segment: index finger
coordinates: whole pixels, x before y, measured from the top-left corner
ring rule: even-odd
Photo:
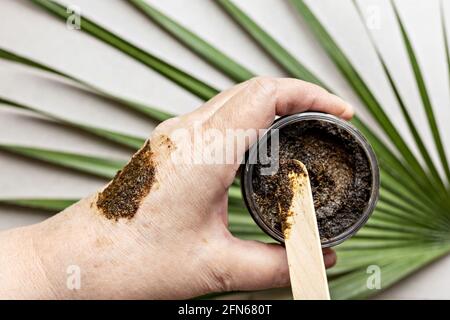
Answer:
[[[255,78],[247,82],[247,86],[226,102],[220,109],[216,111],[211,119],[213,127],[225,129],[263,129],[269,127],[272,123],[276,115],[282,116],[307,111],[316,111],[329,113],[347,120],[351,118],[353,114],[353,108],[347,103],[339,97],[314,84],[300,80],[287,78]]]

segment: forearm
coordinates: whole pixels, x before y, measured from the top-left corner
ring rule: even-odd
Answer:
[[[40,299],[69,298],[92,298],[113,297],[121,292],[115,292],[114,285],[111,280],[115,273],[120,272],[114,263],[118,260],[117,255],[117,250],[112,250],[112,246],[116,242],[114,228],[119,228],[104,219],[97,213],[91,197],[83,200],[51,218],[41,223],[27,227],[4,232],[0,234],[0,250],[1,254],[0,267],[0,298],[36,298]],[[120,285],[118,278],[116,284]]]
[[[38,298],[52,298],[53,294],[40,261],[36,255],[33,246],[33,227],[24,227],[0,233],[0,298],[3,299],[17,298],[15,299]]]

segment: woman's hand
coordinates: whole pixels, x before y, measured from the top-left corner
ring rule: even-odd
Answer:
[[[189,298],[208,293],[233,290],[253,290],[290,285],[285,249],[280,245],[240,240],[231,235],[227,227],[227,194],[245,151],[258,137],[250,134],[242,145],[223,146],[224,153],[235,152],[227,161],[210,160],[204,147],[196,148],[194,135],[207,136],[211,141],[228,133],[242,133],[269,127],[277,115],[285,115],[310,110],[326,112],[349,120],[353,113],[352,108],[338,97],[315,85],[294,79],[255,78],[224,91],[191,113],[165,121],[154,130],[149,144],[138,152],[123,171],[104,190],[81,201],[53,217],[37,225],[0,233],[0,296],[18,298],[170,298]],[[332,250],[324,250],[324,259],[327,267],[332,266],[337,258]]]

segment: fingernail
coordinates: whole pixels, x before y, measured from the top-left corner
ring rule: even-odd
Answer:
[[[323,255],[325,265],[328,267],[335,265],[337,258],[335,252],[331,250],[327,251],[325,251]]]

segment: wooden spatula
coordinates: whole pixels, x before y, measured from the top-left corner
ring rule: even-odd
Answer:
[[[289,212],[285,220],[285,225],[284,232],[293,296],[295,300],[329,300],[330,298],[322,251],[310,183],[306,167],[300,161],[294,160],[290,160],[295,162],[295,166],[299,169],[290,171],[288,175],[293,192],[293,196]]]

